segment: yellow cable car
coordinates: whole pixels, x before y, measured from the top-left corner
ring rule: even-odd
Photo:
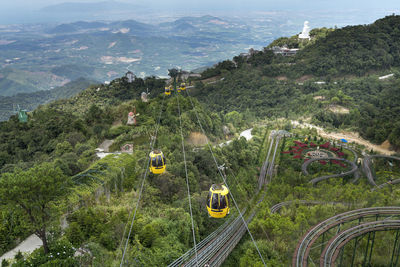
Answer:
[[[181,83],[180,88],[182,90],[186,90],[186,84],[185,83]]]
[[[224,185],[218,184],[213,184],[210,189],[209,192],[207,199],[207,210],[208,212],[210,217],[217,218],[222,218],[229,214],[230,209],[229,206],[229,192],[228,188]]]
[[[165,95],[170,95],[171,93],[170,87],[165,87]]]
[[[181,92],[181,88],[179,87],[177,87],[177,92],[180,93]]]
[[[149,165],[150,172],[152,172],[154,174],[162,174],[166,169],[166,161],[165,157],[162,152],[163,151],[158,150],[154,150],[149,154],[150,160],[150,167]]]

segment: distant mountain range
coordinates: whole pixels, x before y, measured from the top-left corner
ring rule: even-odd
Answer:
[[[189,70],[212,65],[218,61],[230,58],[253,47],[258,48],[266,45],[274,39],[277,27],[274,22],[262,25],[250,25],[238,19],[223,19],[213,16],[203,16],[199,17],[183,17],[174,21],[156,25],[139,22],[135,20],[113,21],[79,21],[71,23],[52,24],[10,25],[0,28],[0,95],[9,96],[19,93],[50,89],[81,77],[101,81],[111,80],[122,75],[129,69],[139,76],[155,75],[160,76],[166,76],[169,68],[177,66]],[[46,8],[56,11],[65,8],[77,8],[72,4],[62,4]],[[111,2],[102,2],[99,9],[107,7]],[[83,5],[90,9],[92,4]]]

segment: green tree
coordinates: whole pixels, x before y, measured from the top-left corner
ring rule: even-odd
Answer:
[[[59,143],[56,145],[56,149],[55,152],[57,156],[60,156],[68,152],[71,152],[73,149],[70,143],[66,141]]]
[[[45,253],[50,252],[46,235],[46,230],[54,217],[58,213],[59,209],[57,202],[67,193],[68,181],[59,168],[55,168],[53,164],[49,163],[43,163],[32,168],[26,171],[17,168],[13,173],[7,173],[3,174],[0,180],[0,204],[7,209],[19,209],[24,212],[31,227],[35,234],[42,240]]]

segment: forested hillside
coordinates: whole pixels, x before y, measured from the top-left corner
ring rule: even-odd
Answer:
[[[38,106],[59,99],[67,99],[74,96],[87,88],[91,85],[97,82],[89,80],[82,78],[76,80],[68,83],[63,86],[48,90],[37,91],[30,93],[20,93],[13,96],[0,96],[0,121],[8,120],[11,115],[15,115],[18,105],[23,109],[30,111],[33,111]]]
[[[303,69],[303,74],[310,74],[318,76],[332,76],[353,74],[358,75],[363,75],[372,70],[376,70],[387,69],[394,66],[399,67],[400,57],[400,16],[392,15],[379,20],[370,25],[350,26],[330,32],[326,37],[320,39],[300,52],[296,61],[297,65],[296,70]]]
[[[399,147],[400,134],[399,123],[400,125],[399,98],[392,96],[400,94],[400,79],[398,65],[400,52],[400,16],[389,16],[370,25],[351,26],[328,32],[325,38],[320,38],[300,51],[296,56],[290,57],[275,55],[268,48],[247,57],[235,57],[233,62],[225,61],[204,72],[202,77],[223,76],[223,80],[207,85],[199,83],[195,95],[212,109],[226,113],[237,111],[261,118],[269,117],[304,118],[312,117],[313,121],[322,125],[337,128],[349,128],[358,132],[364,137],[379,144],[388,139],[392,144]],[[331,107],[337,105],[344,107],[349,111],[344,113],[331,112]],[[394,72],[394,77],[383,80],[378,79],[378,76]]]
[[[396,63],[382,65],[384,54],[375,56],[375,62],[360,60],[362,72],[352,71],[352,67],[337,69],[340,64],[352,64],[346,51],[355,56],[354,60],[368,58],[371,49],[349,50],[345,43],[360,43],[371,32],[377,33],[388,45],[386,52],[396,59],[398,42],[395,32],[399,25],[397,16],[390,16],[370,25],[318,31],[321,35],[292,58],[275,55],[268,49],[222,62],[202,73],[202,79],[190,80],[194,86],[168,96],[163,92],[168,81],[156,77],[138,78],[131,82],[125,77],[115,79],[108,85],[93,85],[72,97],[42,105],[28,114],[28,123],[21,123],[15,115],[0,125],[0,255],[9,250],[32,233],[41,239],[43,246],[29,255],[17,254],[15,259],[1,262],[3,266],[91,266],[134,266],[167,266],[198,243],[221,226],[238,217],[237,207],[244,212],[253,238],[246,234],[225,261],[222,266],[262,266],[261,256],[268,266],[289,266],[298,241],[313,225],[338,213],[365,207],[399,205],[399,192],[392,180],[400,175],[400,168],[395,160],[380,159],[373,162],[371,172],[383,187],[372,190],[358,158],[375,153],[360,145],[321,138],[315,129],[293,127],[291,120],[307,120],[330,129],[356,130],[363,136],[378,143],[388,140],[394,146],[400,146],[400,99],[400,78]],[[223,183],[225,178],[231,193],[230,214],[222,219],[209,218],[206,207],[207,194],[212,184]],[[388,251],[394,251],[386,239],[395,237],[394,232],[386,232],[375,239],[374,262],[378,266],[388,266]],[[163,151],[166,159],[166,172],[159,175],[148,173],[149,155],[152,146]],[[311,159],[309,152],[324,153],[344,160],[317,160],[310,165],[308,175],[302,169],[303,164]],[[274,205],[286,201],[295,201],[278,212],[269,210]],[[312,179],[333,174],[339,176],[311,185]],[[129,112],[135,112],[137,125],[127,125]],[[238,135],[248,127],[251,136],[246,139]],[[104,158],[95,150],[104,149],[105,142],[109,144]],[[266,163],[270,164],[265,178],[259,179]],[[356,265],[363,264],[363,257],[359,255],[353,258]],[[369,241],[359,244],[359,250],[367,250]],[[392,77],[382,80],[378,76],[394,72]],[[148,102],[141,100],[141,94],[148,91]],[[130,153],[120,153],[127,145],[133,148]],[[329,66],[317,64],[334,57]],[[336,49],[326,44],[339,39]],[[315,201],[308,206],[303,201]]]
[[[158,115],[162,112],[156,146],[164,151],[168,161],[168,172],[159,176],[153,175],[149,177],[141,204],[144,208],[139,211],[138,223],[134,228],[136,241],[129,246],[135,247],[129,253],[138,260],[156,265],[166,265],[191,246],[191,233],[188,222],[189,217],[184,179],[183,161],[178,133],[177,96],[164,99],[163,94],[159,94],[163,89],[164,81],[151,78],[130,83],[123,78],[113,81],[109,86],[93,86],[72,99],[59,101],[40,107],[29,115],[29,122],[25,124],[19,123],[16,117],[0,124],[0,131],[2,140],[1,167],[2,175],[0,182],[2,188],[7,188],[17,181],[27,187],[47,184],[46,177],[61,176],[62,180],[53,182],[69,189],[50,201],[52,207],[44,211],[51,216],[39,226],[55,232],[46,250],[39,250],[26,260],[35,266],[48,261],[46,253],[54,253],[62,246],[68,247],[63,252],[74,253],[72,247],[87,246],[96,258],[94,265],[116,265],[120,257],[118,247],[123,236],[121,231],[127,222],[129,209],[136,200],[142,176],[142,166],[146,161],[149,142],[154,133]],[[188,175],[193,199],[193,212],[195,217],[197,238],[203,237],[224,221],[208,220],[204,216],[203,198],[211,184],[219,182],[216,168],[206,150],[196,150],[189,144],[187,150]],[[224,119],[217,114],[206,112],[196,100],[179,96],[182,115],[183,131],[186,142],[192,142],[189,135],[200,131],[195,119],[197,112],[210,141],[223,140],[222,124]],[[253,146],[243,140],[235,142],[234,147],[224,148],[217,157],[226,157],[231,163],[235,171],[242,173],[241,180],[250,182],[245,190],[234,187],[238,200],[252,192],[255,185],[252,181],[256,173]],[[11,218],[1,222],[2,239],[0,243],[2,252],[14,245],[17,238],[23,238],[37,229],[38,225],[29,219],[24,208],[14,209],[7,200],[1,210],[3,218]],[[115,139],[113,146],[116,151],[125,143],[132,143],[136,149],[133,155],[120,155],[117,166],[112,155],[97,162],[94,150],[104,138]],[[69,226],[62,238],[57,217],[66,213]],[[139,115],[136,126],[126,126],[127,114],[135,108]],[[148,87],[154,97],[148,103],[136,100],[144,88]],[[48,263],[74,265],[79,259],[73,260],[64,255]],[[111,191],[111,196],[100,198],[90,193],[99,189]],[[27,193],[25,198],[20,201],[37,202]],[[10,197],[10,191],[0,191],[3,199]],[[44,175],[43,171],[54,168],[54,173]],[[13,198],[17,207],[20,203],[18,199]],[[109,185],[118,182],[118,188]]]

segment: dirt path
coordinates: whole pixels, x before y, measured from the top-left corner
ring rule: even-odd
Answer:
[[[42,246],[42,242],[36,235],[32,234],[32,235],[22,242],[16,247],[3,255],[0,258],[0,264],[3,259],[12,259],[20,250],[22,253],[26,252],[30,253],[34,251],[35,249],[40,247]]]
[[[364,146],[369,150],[373,150],[382,154],[387,155],[391,155],[397,152],[392,150],[391,150],[386,146],[376,145],[360,137],[358,133],[350,132],[336,133],[338,132],[326,132],[323,128],[307,123],[300,123],[297,121],[291,121],[292,124],[300,127],[304,127],[313,128],[317,129],[318,134],[324,138],[339,139],[345,139],[349,141],[350,142],[354,142],[360,144]]]
[[[106,140],[108,139],[104,140],[99,146],[98,149],[103,152],[109,152],[109,147],[113,144],[114,140]]]

